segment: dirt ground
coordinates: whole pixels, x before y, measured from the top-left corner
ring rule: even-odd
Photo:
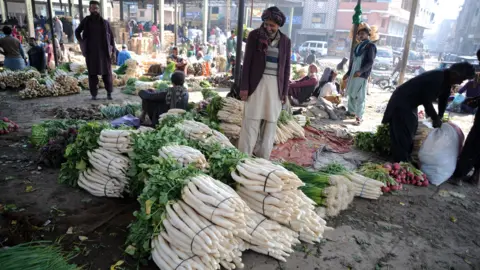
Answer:
[[[398,194],[382,196],[378,201],[355,199],[350,208],[335,218],[327,219],[328,225],[336,229],[326,234],[322,242],[316,245],[300,245],[285,264],[268,257],[247,251],[244,256],[245,270],[303,269],[307,270],[332,269],[480,269],[480,197],[479,189],[468,186],[459,187],[446,184],[438,188],[431,186],[427,188],[408,186]],[[80,95],[22,101],[13,92],[0,92],[0,116],[6,116],[20,125],[21,131],[0,137],[0,203],[4,209],[4,214],[0,215],[0,246],[14,245],[26,241],[44,239],[60,242],[66,250],[78,254],[74,261],[88,269],[107,269],[120,260],[125,260],[124,269],[136,269],[136,262],[123,253],[128,224],[133,220],[132,212],[139,207],[134,199],[115,199],[94,197],[80,189],[71,188],[57,183],[58,170],[42,169],[35,164],[37,152],[28,146],[29,129],[33,123],[52,118],[51,110],[56,107],[77,107],[91,104],[88,93],[84,91]],[[326,120],[315,122],[316,126],[324,128],[358,130],[373,130],[381,119],[381,113],[375,112],[376,106],[387,100],[389,94],[373,90],[368,99],[366,120],[361,127],[353,127],[349,121],[337,122]],[[453,116],[466,133],[473,120],[471,116]],[[113,102],[120,103],[124,100],[137,100],[138,98],[117,93]],[[354,150],[348,155],[368,159],[363,153]],[[140,269],[158,269],[151,261]],[[200,93],[192,93],[191,100],[200,100]],[[80,241],[78,236],[87,236],[88,240]]]

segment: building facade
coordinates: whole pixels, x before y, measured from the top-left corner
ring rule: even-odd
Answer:
[[[301,20],[302,21],[300,29],[295,34],[296,43],[299,45],[303,42],[309,40],[332,42],[335,34],[337,10],[339,4],[339,0],[305,0],[303,8],[303,12]]]
[[[404,46],[404,39],[406,35],[413,0],[369,0],[371,1],[362,3],[362,20],[366,22],[371,26],[376,26],[380,35],[379,46],[388,46],[396,48],[400,48]],[[417,9],[414,29],[411,45],[413,50],[424,50],[423,44],[424,31],[432,26],[435,16],[434,10],[437,4],[437,0],[420,0]],[[353,10],[356,5],[356,0],[340,0],[336,22],[336,40],[337,51],[350,43],[350,32],[352,28],[352,22]]]
[[[465,0],[461,11],[457,20],[457,24],[455,36],[455,41],[456,47],[455,53],[462,55],[475,55],[476,51],[480,48],[480,1],[476,0]]]

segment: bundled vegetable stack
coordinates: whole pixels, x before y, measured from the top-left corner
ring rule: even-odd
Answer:
[[[0,119],[0,135],[8,134],[10,133],[18,130],[18,125],[14,122],[10,120],[6,117],[2,117],[4,118]]]
[[[59,69],[55,69],[54,79],[57,84],[59,84],[60,92],[59,90],[59,95],[67,95],[80,93],[81,89],[78,85],[78,81],[75,77],[71,76],[70,76],[64,71]]]
[[[355,196],[368,199],[372,199],[376,200],[382,195],[386,186],[383,182],[372,179],[356,173],[349,173],[345,175],[351,182],[353,187],[353,191]]]
[[[307,117],[303,115],[294,115],[293,117],[300,126],[303,127],[307,125]]]
[[[375,180],[379,181],[385,185],[381,188],[382,193],[387,193],[391,191],[396,191],[402,189],[402,185],[397,183],[390,175],[390,169],[380,164],[370,163],[366,163],[360,167],[359,172],[363,176]],[[367,182],[366,180],[365,184],[372,184]],[[377,193],[375,188],[375,194]]]
[[[39,72],[34,69],[29,69],[27,70],[17,71],[5,70],[1,72],[0,73],[0,89],[13,88],[18,88],[24,85],[29,79],[34,78],[39,79],[41,76]]]
[[[87,70],[87,69],[86,65],[75,62],[71,62],[69,66],[70,70],[76,74],[82,74],[86,72]]]
[[[26,82],[26,87],[25,89],[20,91],[19,95],[21,99],[26,99],[39,97],[52,96],[58,96],[58,92],[56,88],[54,87],[53,82],[51,79],[47,78],[49,80],[49,84],[50,88],[47,86],[46,81],[48,80],[39,80],[41,79],[32,78]]]
[[[295,120],[289,113],[283,110],[282,109],[279,119],[277,123],[277,128],[275,138],[275,144],[282,144],[286,142],[290,139],[297,138],[305,138],[305,132],[302,126],[298,123]]]
[[[215,130],[210,129],[208,126],[202,123],[191,120],[184,120],[174,125],[183,132],[183,135],[189,139],[192,139],[201,143],[205,145],[212,144],[219,144],[223,147],[233,147],[233,146],[227,137],[221,133]]]
[[[207,170],[209,166],[206,160],[204,155],[198,150],[187,146],[177,145],[168,145],[170,146],[165,146],[158,150],[160,157],[165,158],[172,158],[182,165],[185,166],[192,164],[198,169],[203,171]]]
[[[418,186],[425,186],[425,187],[429,185],[429,181],[426,175],[422,171],[415,168],[412,164],[405,162],[398,163],[390,164],[388,163],[383,166],[388,170],[391,177],[395,180],[398,185],[405,184],[410,184]]]
[[[233,98],[228,97],[226,98],[221,98],[221,109],[217,112],[217,117],[220,122],[219,126],[221,131],[229,138],[234,139],[238,139],[240,134],[243,116],[244,103],[243,102]]]
[[[306,185],[300,188],[305,194],[319,206],[325,208],[325,214],[328,216],[337,216],[341,211],[346,210],[351,202],[352,202],[355,195],[355,185],[345,176],[346,170],[344,169],[340,171],[326,168],[321,172],[315,172],[309,171],[298,165],[291,163],[283,163],[283,166],[297,175]],[[326,166],[330,168],[334,166]]]
[[[128,153],[132,151],[132,147],[133,141],[132,143],[130,135],[136,131],[130,130],[112,130],[106,129],[101,131],[98,141],[98,145],[104,149],[111,152],[120,154],[124,153]]]
[[[422,122],[420,122],[418,126],[416,134],[414,138],[413,145],[412,156],[412,160],[415,162],[419,162],[418,155],[419,152],[421,147],[428,136],[433,129],[427,126]]]
[[[121,197],[126,187],[128,187],[128,181],[126,173],[129,167],[130,161],[127,157],[106,150],[102,148],[98,148],[94,150],[87,152],[89,164],[93,167],[81,172],[78,181],[78,185],[94,196]]]
[[[40,153],[38,163],[46,166],[52,168],[60,168],[62,163],[66,161],[64,155],[66,149],[68,145],[74,142],[77,136],[77,128],[73,125],[66,130],[58,131],[55,136],[48,140],[48,143],[40,148]],[[53,132],[50,134],[54,134]],[[33,134],[33,127],[32,132]]]
[[[130,102],[125,101],[122,105],[116,104],[108,104],[107,106],[103,105],[100,106],[100,111],[103,116],[108,119],[115,119],[129,114],[135,116],[141,109],[141,105],[140,103],[136,103]]]
[[[241,185],[236,189],[239,194],[255,212],[265,215],[273,220],[290,227],[293,230],[298,233],[300,240],[310,243],[316,242],[321,238],[326,227],[326,222],[314,212],[315,206],[315,202],[306,196],[299,188],[305,185],[298,177],[298,176],[281,166],[274,164],[267,160],[256,158],[248,158],[242,160],[236,165],[235,170],[231,172],[231,176],[235,181]]]
[[[356,135],[354,144],[357,148],[364,151],[371,152],[379,154],[383,156],[390,156],[390,133],[388,124],[383,124],[379,126],[378,125],[376,133],[366,132],[361,132]]]
[[[80,86],[84,89],[89,89],[89,84],[88,75],[81,75],[77,78],[78,80],[78,82]]]

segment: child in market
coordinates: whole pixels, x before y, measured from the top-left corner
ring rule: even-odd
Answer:
[[[146,123],[145,118],[148,114],[152,126],[156,126],[158,124],[159,116],[169,110],[174,108],[187,110],[189,96],[187,90],[184,86],[185,80],[185,74],[181,71],[176,71],[171,75],[172,86],[165,91],[159,92],[152,89],[139,91],[139,95],[142,100],[142,112],[140,119],[142,123]]]

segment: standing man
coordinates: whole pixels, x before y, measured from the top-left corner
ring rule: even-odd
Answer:
[[[59,18],[57,17],[55,17],[55,26],[54,24],[55,33],[58,38],[60,42],[63,42],[63,24]]]
[[[231,35],[227,40],[226,48],[227,52],[227,72],[229,72],[231,68],[231,64],[229,60],[236,49],[236,41],[235,32],[233,29],[231,32]]]
[[[46,68],[46,55],[45,51],[43,47],[38,45],[36,39],[34,38],[30,38],[29,42],[30,48],[27,54],[30,62],[30,66],[36,68],[40,73],[44,73]]]
[[[111,101],[112,97],[111,94],[113,90],[112,80],[111,59],[112,56],[115,52],[115,46],[114,37],[109,23],[100,16],[100,3],[96,1],[90,1],[89,10],[91,14],[83,19],[75,32],[76,37],[80,44],[82,52],[86,60],[89,78],[89,86],[92,97],[92,100],[96,100],[98,91],[98,75],[101,75],[104,82],[107,93],[107,99]]]
[[[290,39],[278,29],[285,24],[286,17],[277,7],[273,6],[265,10],[261,17],[263,23],[259,28],[250,32],[247,40],[240,89],[240,98],[245,101],[244,113],[238,149],[251,156],[255,150],[255,155],[265,159],[269,159],[273,147],[278,119],[282,109],[282,104],[287,100],[290,74],[291,43]]]
[[[353,59],[350,63],[348,72],[344,75],[343,80],[348,79],[347,85],[348,105],[347,114],[356,117],[355,125],[360,125],[363,120],[363,116],[365,109],[365,104],[368,85],[368,79],[371,73],[377,50],[376,46],[370,41],[370,29],[368,26],[357,31],[357,38],[360,42],[354,49]]]
[[[75,34],[75,31],[79,25],[80,21],[79,20],[79,16],[78,14],[73,18],[72,22],[73,30]],[[76,36],[74,33],[73,37],[74,35],[74,42],[76,45],[77,41]]]

